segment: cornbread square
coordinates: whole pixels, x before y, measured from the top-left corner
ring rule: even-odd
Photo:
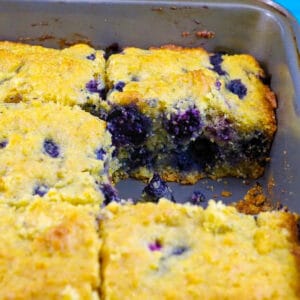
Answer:
[[[227,207],[219,202],[210,201],[207,210],[196,206],[176,204],[163,199],[156,205],[152,203],[140,203],[136,205],[121,205],[113,203],[108,206],[105,214],[102,218],[101,233],[103,244],[101,252],[102,262],[102,294],[106,300],[123,299],[247,299],[300,299],[300,265],[299,256],[300,246],[297,234],[296,216],[290,213],[279,211],[262,213],[255,217],[238,213],[234,207]]]
[[[190,49],[175,47],[145,50],[134,48],[126,48],[122,53],[111,55],[107,63],[107,79],[110,90],[106,98],[109,104],[107,119],[108,127],[113,137],[113,143],[118,149],[118,156],[124,167],[122,171],[134,177],[147,179],[151,177],[154,171],[158,171],[165,180],[186,183],[195,183],[199,178],[207,177],[218,178],[226,176],[233,176],[247,178],[257,178],[263,174],[265,166],[269,159],[269,151],[276,128],[275,111],[276,103],[274,94],[266,83],[266,76],[259,64],[252,56],[245,54],[233,55],[207,52],[201,48]]]
[[[0,204],[0,299],[16,299],[37,300],[86,299],[94,300],[99,299],[98,292],[100,281],[99,251],[101,243],[98,233],[96,218],[99,209],[91,206],[74,206],[68,203],[46,202],[40,199],[33,202],[25,208],[17,208]]]
[[[75,204],[94,203],[100,204],[107,199],[107,193],[112,189],[110,180],[113,170],[113,166],[111,137],[106,128],[106,123],[75,106],[71,107],[49,102],[45,103],[36,102],[31,104],[25,103],[0,105],[0,202],[16,205],[25,205],[37,198],[42,198],[46,200],[67,201]]]
[[[79,44],[73,46],[62,50],[52,49],[39,46],[35,46],[24,44],[4,41],[0,43],[0,96],[1,102],[17,102],[38,101],[47,102],[51,101],[67,105],[75,105],[98,104],[105,92],[105,65],[104,52],[100,50],[96,50],[87,45]]]

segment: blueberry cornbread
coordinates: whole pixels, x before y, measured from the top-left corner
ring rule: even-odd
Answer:
[[[100,50],[96,50],[84,44],[78,44],[62,50],[51,49],[37,46],[8,42],[0,42],[0,96],[1,102],[16,102],[36,100],[46,102],[52,101],[67,105],[73,105],[77,104],[82,106],[92,104],[98,104],[105,91],[105,61],[103,56],[104,52]]]
[[[225,176],[231,176],[257,178],[263,173],[265,165],[269,158],[269,152],[276,126],[274,110],[276,106],[275,96],[266,84],[266,76],[256,60],[250,55],[211,54],[202,49],[189,49],[171,47],[167,48],[144,50],[129,47],[119,54],[111,55],[107,63],[107,78],[110,89],[106,99],[110,105],[106,118],[109,129],[113,136],[113,144],[118,148],[118,156],[123,166],[124,172],[139,178],[150,178],[154,171],[158,171],[165,180],[192,183],[203,177],[219,178]]]
[[[88,206],[74,206],[68,203],[49,202],[38,199],[26,207],[17,208],[0,203],[0,299],[44,299],[81,299],[94,300],[99,299],[98,292],[100,281],[99,251],[101,244],[95,219],[99,210]]]
[[[197,206],[175,204],[162,199],[158,204],[148,203],[133,205],[120,205],[112,202],[106,209],[106,213],[102,220],[101,228],[103,243],[101,254],[102,286],[101,293],[106,300],[119,299],[230,299],[300,299],[300,246],[297,234],[297,220],[295,215],[281,211],[261,213],[255,217],[238,213],[235,208],[211,201],[206,211]]]
[[[35,103],[28,104],[22,103],[0,105],[0,201],[16,205],[22,205],[39,198],[68,201],[75,204],[82,203],[102,203],[108,199],[114,200],[114,190],[109,183],[112,171],[112,152],[111,137],[104,122],[75,106],[71,107],[53,103]]]

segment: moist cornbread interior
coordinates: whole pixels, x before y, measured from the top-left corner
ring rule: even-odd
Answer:
[[[244,54],[234,55],[207,52],[201,48],[183,48],[171,46],[146,50],[136,48],[125,48],[121,53],[112,55],[108,58],[106,71],[109,90],[107,96],[108,110],[107,123],[113,137],[113,141],[118,151],[118,157],[123,165],[122,172],[139,179],[149,179],[155,170],[166,180],[187,183],[194,183],[200,178],[208,176],[214,178],[229,176],[257,178],[262,175],[265,166],[269,159],[269,152],[276,126],[274,109],[276,105],[275,96],[266,83],[266,75],[258,63],[252,56]]]

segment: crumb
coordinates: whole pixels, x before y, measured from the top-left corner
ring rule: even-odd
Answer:
[[[154,8],[156,7],[152,8],[152,11],[161,12],[164,10],[160,7],[158,7]]]
[[[237,202],[232,204],[239,212],[247,214],[255,215],[261,212],[274,210],[274,206],[266,197],[260,184],[259,185],[258,183],[251,188],[250,188],[243,199]]]
[[[215,37],[215,32],[211,31],[203,30],[202,31],[198,31],[195,33],[196,37],[201,38],[210,39]]]
[[[181,36],[183,37],[187,37],[191,34],[189,33],[191,32],[185,31],[181,33]]]
[[[232,193],[228,191],[224,190],[221,192],[221,196],[224,197],[231,197],[232,195]]]

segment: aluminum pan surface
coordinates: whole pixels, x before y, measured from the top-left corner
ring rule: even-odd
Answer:
[[[271,154],[272,159],[263,177],[257,180],[267,191],[269,182],[274,180],[275,186],[270,193],[274,200],[280,200],[283,204],[300,213],[300,164],[300,70],[299,62],[300,32],[299,25],[283,8],[270,6],[263,2],[251,0],[237,1],[83,1],[7,1],[0,0],[0,39],[21,40],[33,43],[57,47],[62,44],[79,41],[89,41],[96,47],[105,47],[116,41],[122,46],[134,45],[140,47],[158,46],[163,44],[170,43],[191,47],[202,46],[211,51],[224,51],[239,53],[246,52],[255,56],[272,76],[271,86],[277,95],[279,104],[277,112],[278,128]],[[196,188],[203,190],[208,198],[215,196],[227,203],[242,198],[245,193],[255,182],[246,183],[239,179],[224,179],[219,181],[202,180],[195,186],[182,186],[170,184],[177,200],[186,200]],[[139,198],[143,184],[133,181],[119,183],[121,196]],[[215,35],[213,39],[198,39],[194,33],[202,30],[214,31]],[[233,192],[231,197],[221,198],[221,190]],[[186,31],[191,33],[187,38],[181,35]]]

